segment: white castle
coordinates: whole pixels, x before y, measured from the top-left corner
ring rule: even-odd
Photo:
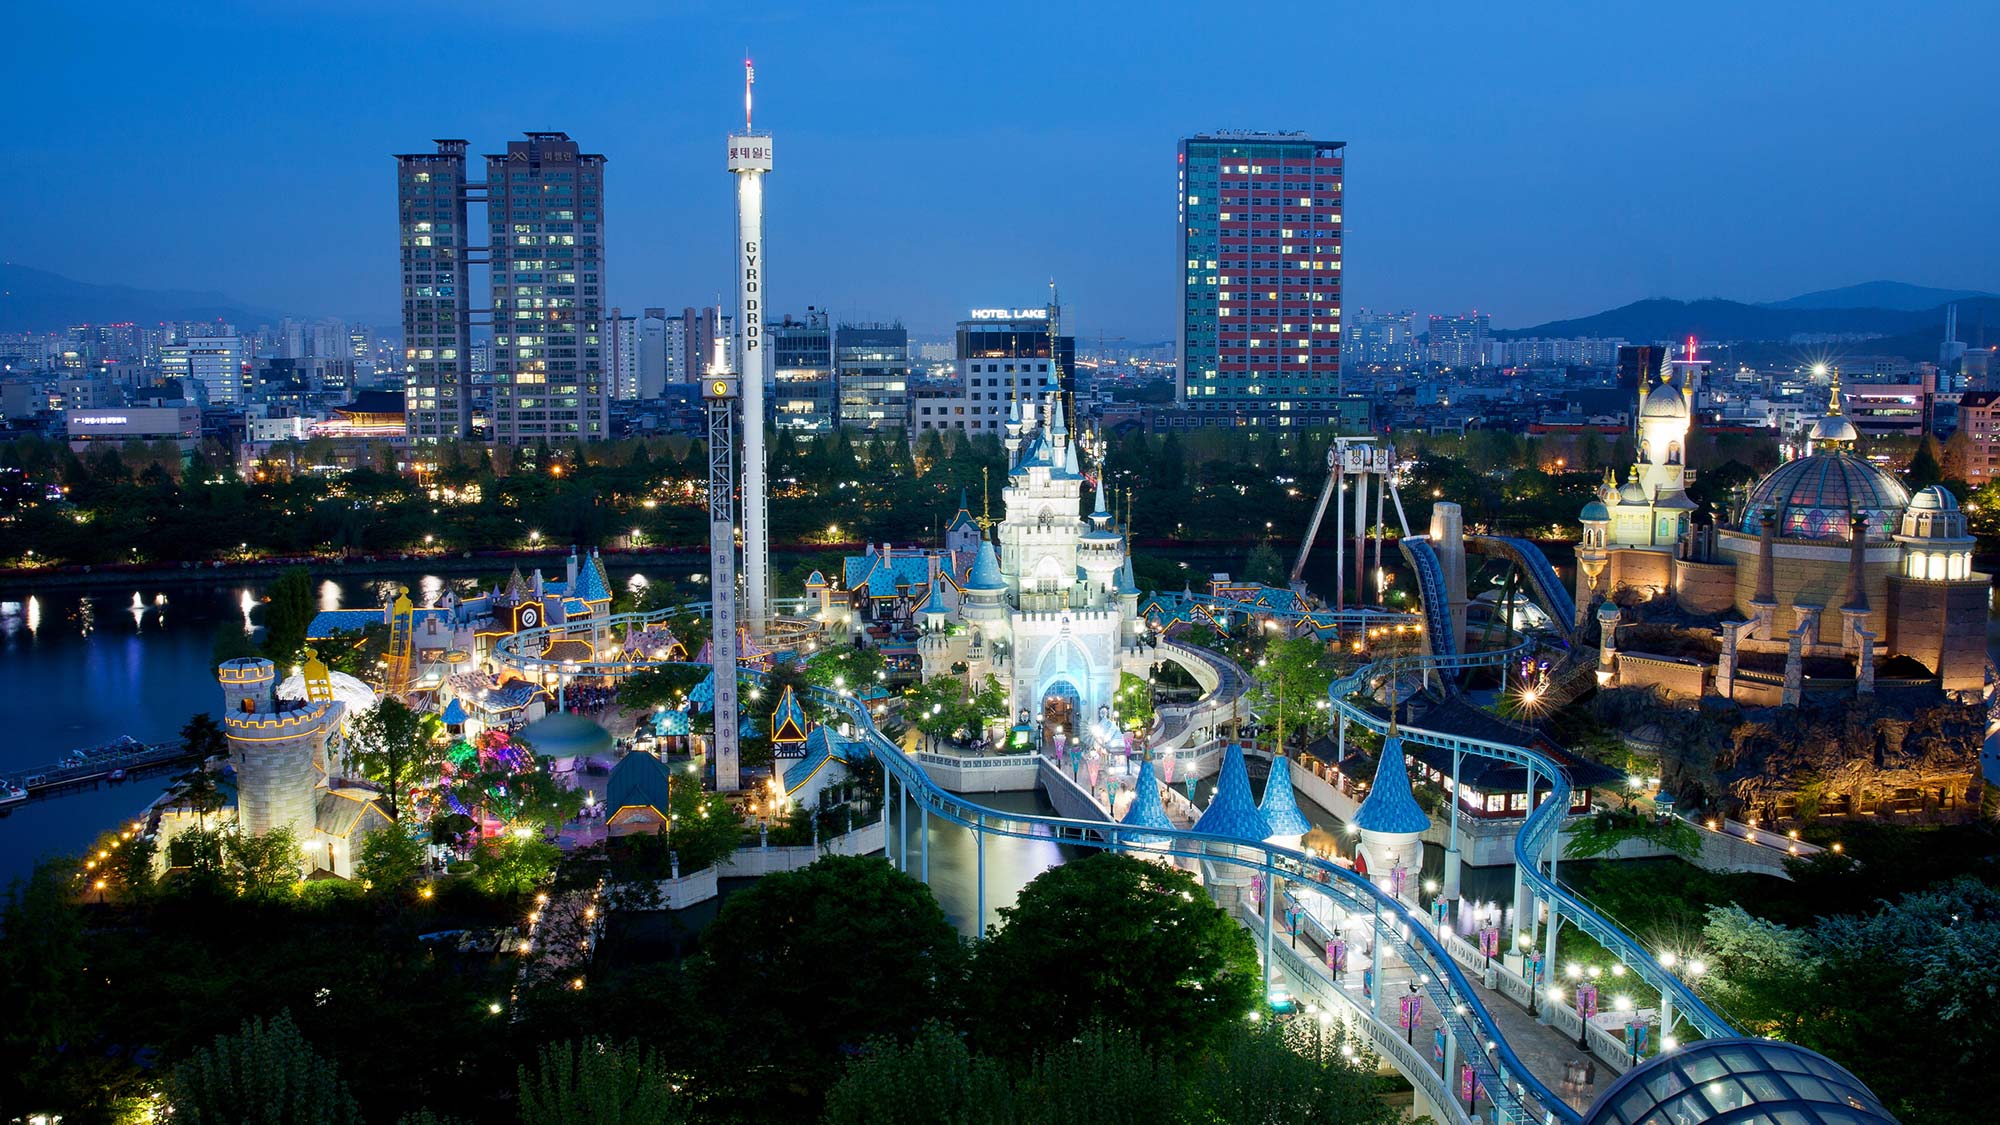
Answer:
[[[875,549],[847,561],[844,586],[855,614],[848,619],[858,634],[868,621],[913,621],[919,630],[915,646],[924,679],[953,674],[958,664],[975,685],[991,673],[1009,688],[1012,717],[1026,716],[1046,733],[1078,736],[1113,708],[1123,654],[1138,647],[1143,629],[1125,532],[1116,527],[1100,473],[1090,514],[1083,515],[1085,480],[1078,440],[1065,425],[1059,394],[1050,394],[1041,405],[1017,403],[1010,411],[1004,442],[1011,465],[1002,492],[1003,512],[991,538],[963,506],[947,528],[943,551]],[[822,614],[832,613],[836,591],[816,575],[808,586],[822,596]]]

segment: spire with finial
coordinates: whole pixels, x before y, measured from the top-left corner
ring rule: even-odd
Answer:
[[[993,522],[990,516],[990,468],[982,465],[982,513],[979,519],[978,524],[984,539],[984,533],[992,526]]]

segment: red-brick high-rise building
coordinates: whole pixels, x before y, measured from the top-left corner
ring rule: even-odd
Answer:
[[[1183,293],[1179,344],[1181,397],[1191,412],[1211,424],[1298,426],[1326,424],[1335,413],[1340,386],[1344,142],[1317,141],[1299,133],[1224,133],[1190,137],[1179,142],[1179,243]]]

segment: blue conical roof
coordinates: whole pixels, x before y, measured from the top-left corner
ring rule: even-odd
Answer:
[[[950,614],[950,608],[943,597],[940,583],[934,578],[931,583],[928,597],[918,611],[927,615],[944,616]]]
[[[1370,791],[1354,818],[1354,825],[1361,830],[1395,834],[1421,833],[1429,828],[1431,821],[1414,799],[1401,736],[1392,731],[1382,747]]]
[[[1252,842],[1262,842],[1272,834],[1270,826],[1252,799],[1241,745],[1233,742],[1226,749],[1213,798],[1194,826],[1197,831],[1236,838]]]
[[[1314,827],[1299,808],[1292,783],[1289,760],[1280,755],[1273,758],[1271,771],[1259,807],[1270,827],[1272,836],[1303,835]]]
[[[1006,589],[1006,582],[1001,572],[997,556],[990,540],[983,538],[966,586],[967,590],[993,591]]]
[[[1142,760],[1134,791],[1134,799],[1120,823],[1132,827],[1153,830],[1143,834],[1133,834],[1124,836],[1126,843],[1151,844],[1166,842],[1170,837],[1162,833],[1175,827],[1166,811],[1159,792],[1159,784],[1149,757]]]

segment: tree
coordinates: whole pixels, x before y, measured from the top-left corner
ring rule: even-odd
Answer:
[[[421,716],[397,698],[387,697],[353,721],[348,738],[351,756],[364,777],[381,785],[389,798],[391,819],[399,819],[407,809],[410,786],[429,779],[438,762]]]
[[[360,1125],[360,1109],[332,1061],[317,1053],[304,1038],[287,1011],[266,1022],[260,1019],[245,1020],[237,1034],[217,1036],[212,1046],[200,1050],[172,1070],[167,1079],[165,1102],[176,1120],[196,1125]]]
[[[12,881],[0,912],[0,1007],[10,1015],[0,1027],[0,1045],[6,1052],[0,1068],[0,1100],[11,1106],[23,1105],[22,1088],[35,1088],[44,1076],[58,1067],[64,1046],[92,1039],[97,1008],[83,1000],[87,982],[83,923],[73,893],[74,861],[63,859],[40,863],[29,878]]]
[[[1329,1034],[1324,1026],[1315,1028],[1303,1020],[1284,1025],[1274,1021],[1231,1025],[1212,1049],[1204,1053],[1186,1076],[1189,1120],[1271,1122],[1308,1121],[1345,1125],[1389,1125],[1400,1117],[1379,1095],[1365,1043],[1351,1041],[1344,1032]],[[1343,1045],[1356,1049],[1351,1057],[1342,1054]]]
[[[769,876],[729,898],[702,937],[701,993],[707,1006],[743,1046],[747,1062],[777,1066],[821,1089],[826,1085],[842,1052],[881,1036],[903,1035],[954,1005],[964,964],[962,944],[927,887],[873,857],[828,856],[803,869]],[[838,971],[809,971],[814,964]]]
[[[298,839],[290,827],[277,827],[260,834],[233,832],[223,835],[221,843],[227,871],[239,893],[249,897],[266,897],[290,892],[300,877],[303,859]]]
[[[1089,1121],[1113,1125],[1149,1125],[1154,1122],[1185,1120],[1182,1092],[1171,1059],[1136,1032],[1092,1025],[1073,1037],[1065,1037],[1037,1058],[1018,1098],[1021,1107],[1016,1119],[1023,1125],[1067,1125],[1072,1122]],[[1221,1120],[1258,1120],[1231,1115]]]
[[[479,855],[476,879],[483,892],[496,897],[525,894],[547,881],[562,853],[557,846],[532,835],[526,837],[510,834],[487,842]]]
[[[399,824],[393,824],[364,835],[358,849],[357,869],[362,878],[375,889],[394,892],[415,880],[423,873],[425,861],[424,843]]]
[[[678,854],[684,874],[702,870],[733,854],[742,841],[742,815],[734,803],[722,795],[703,792],[697,778],[689,777],[669,777],[670,824],[667,838],[670,849]]]
[[[906,1048],[889,1039],[876,1040],[850,1064],[828,1094],[823,1122],[831,1125],[1013,1125],[1013,1093],[1004,1067],[993,1060],[972,1054],[956,1031],[935,1021],[926,1025]]]
[[[1001,927],[976,950],[970,992],[974,1028],[981,1047],[1007,1058],[1023,1059],[1043,1044],[1070,1039],[1092,1024],[1131,1029],[1172,1053],[1187,1052],[1211,1040],[1222,1026],[1244,1017],[1256,1003],[1260,984],[1253,943],[1187,872],[1112,853],[1100,853],[1045,871],[1026,886],[1014,906],[1000,909]]]
[[[198,767],[181,778],[181,798],[197,816],[198,826],[205,829],[207,815],[219,810],[224,803],[224,798],[213,775],[204,767]]]
[[[286,571],[271,587],[264,614],[264,654],[283,669],[296,663],[305,645],[307,631],[314,614],[315,603],[309,575],[304,568],[293,568]]]
[[[213,716],[206,712],[197,712],[181,727],[180,734],[184,748],[189,755],[201,760],[227,754],[228,746],[226,734]]]
[[[1274,725],[1279,711],[1283,713],[1288,737],[1304,737],[1329,723],[1329,715],[1320,705],[1325,699],[1335,671],[1326,646],[1318,640],[1300,637],[1277,640],[1267,645],[1261,658],[1251,670],[1256,689],[1252,704],[1267,723]]]
[[[687,1103],[675,1090],[673,1077],[655,1053],[633,1041],[620,1045],[589,1041],[546,1045],[539,1051],[535,1071],[520,1067],[517,1078],[520,1125],[675,1125],[688,1119]]]
[[[127,896],[141,896],[152,889],[154,880],[152,866],[158,845],[151,837],[132,831],[109,830],[101,835],[91,849],[87,862],[93,889],[101,893],[115,893]]]
[[[1904,471],[1904,484],[1912,492],[1938,483],[1944,479],[1944,471],[1940,461],[1936,439],[1927,434],[1917,447]]]
[[[1287,576],[1282,558],[1268,541],[1261,541],[1250,551],[1244,566],[1243,581],[1260,583],[1267,586],[1283,587]]]

